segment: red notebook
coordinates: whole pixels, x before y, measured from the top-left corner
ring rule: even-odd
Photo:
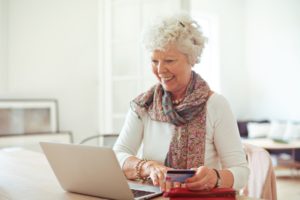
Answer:
[[[173,188],[168,192],[164,192],[163,196],[165,197],[169,197],[170,199],[171,200],[202,200],[206,199],[209,200],[235,200],[236,195],[236,191],[232,189],[228,188],[216,188],[209,191],[191,191],[185,188]]]

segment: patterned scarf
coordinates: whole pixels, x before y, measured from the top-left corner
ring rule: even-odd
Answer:
[[[177,169],[186,169],[198,167],[204,164],[205,146],[206,122],[206,103],[211,93],[211,91],[207,83],[196,73],[192,70],[192,76],[186,91],[184,100],[179,105],[175,106],[172,104],[171,93],[164,91],[160,83],[155,85],[148,91],[140,95],[131,102],[131,105],[134,111],[140,116],[146,112],[152,120],[171,123],[175,125],[175,131],[172,137],[168,152],[165,161],[165,165]]]

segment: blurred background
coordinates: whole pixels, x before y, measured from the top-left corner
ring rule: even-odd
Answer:
[[[128,108],[130,100],[156,82],[151,72],[148,55],[141,45],[142,28],[157,16],[173,13],[180,10],[188,11],[201,26],[204,33],[209,39],[201,61],[194,69],[206,79],[214,90],[224,95],[229,101],[234,113],[239,120],[253,119],[258,120],[262,119],[292,121],[300,121],[300,78],[300,1],[296,0],[0,0],[0,99],[56,99],[59,106],[58,115],[60,129],[72,131],[75,141],[79,141],[88,136],[99,133],[119,133]]]

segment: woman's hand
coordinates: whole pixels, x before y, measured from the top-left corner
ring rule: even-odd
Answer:
[[[172,169],[170,168],[165,166],[155,161],[147,161],[143,167],[142,176],[149,176],[151,179],[153,183],[153,185],[158,186],[160,186],[161,190],[165,191],[166,185],[165,180],[165,176],[167,172],[167,170]]]
[[[196,174],[192,177],[187,179],[185,185],[185,187],[189,189],[190,190],[209,190],[215,187],[217,180],[217,175],[215,171],[205,166],[202,166],[197,169],[194,170],[196,170]]]

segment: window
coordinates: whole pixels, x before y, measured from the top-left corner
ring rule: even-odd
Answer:
[[[104,3],[104,25],[102,28],[104,33],[103,48],[104,68],[99,70],[104,73],[101,74],[101,87],[99,95],[100,102],[99,115],[100,124],[99,133],[119,133],[123,125],[125,117],[130,105],[130,101],[139,94],[147,89],[157,81],[151,71],[151,68],[141,46],[141,33],[144,25],[158,15],[164,15],[180,9],[181,4],[180,0],[122,0],[106,0]]]

